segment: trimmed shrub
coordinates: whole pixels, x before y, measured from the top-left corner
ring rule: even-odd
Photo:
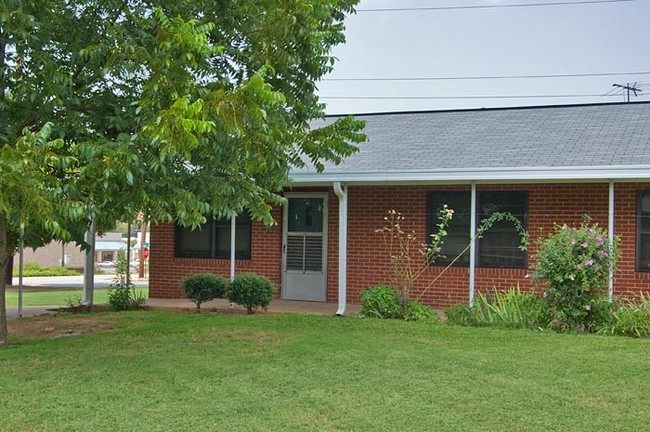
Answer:
[[[255,274],[243,274],[235,277],[231,284],[228,296],[230,301],[244,306],[249,314],[253,314],[258,307],[267,307],[270,303],[273,297],[273,293],[275,288],[272,282],[267,278],[263,276]]]
[[[407,300],[406,306],[397,290],[392,287],[383,285],[377,285],[362,291],[361,296],[362,309],[360,315],[364,317],[387,319],[400,319],[412,321],[427,319],[438,319],[437,314],[429,307],[416,300]]]
[[[181,285],[186,297],[196,304],[197,313],[198,311],[199,313],[201,304],[214,299],[219,298],[224,296],[227,290],[228,283],[226,279],[221,276],[207,273],[200,274],[196,274],[185,278],[181,281]]]
[[[556,226],[554,231],[545,239],[539,240],[533,279],[546,285],[544,296],[544,307],[550,327],[558,331],[578,331],[589,332],[596,331],[607,319],[609,311],[606,289],[610,272],[615,270],[618,255],[616,245],[609,245],[607,232],[595,224],[591,225],[586,217],[580,227]]]
[[[425,320],[432,320],[439,321],[438,315],[428,306],[416,300],[410,300],[407,306],[407,312],[406,319],[410,321]]]
[[[403,311],[399,297],[395,289],[391,287],[383,285],[378,285],[361,291],[361,301],[362,305],[361,316],[374,318],[387,319],[401,319],[403,316]]]

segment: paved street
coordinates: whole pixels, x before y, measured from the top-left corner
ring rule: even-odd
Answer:
[[[83,275],[78,275],[76,276],[65,276],[43,277],[23,277],[23,285],[29,287],[76,288],[83,288]],[[95,275],[94,280],[95,288],[108,288],[113,281],[114,275]],[[132,283],[137,287],[148,287],[148,279],[139,279],[137,275],[133,275]],[[18,277],[13,277],[13,287],[18,288]]]

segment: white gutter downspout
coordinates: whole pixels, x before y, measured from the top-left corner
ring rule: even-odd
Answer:
[[[609,196],[608,219],[608,227],[609,243],[611,249],[614,244],[614,225],[615,221],[614,216],[614,182],[610,180],[609,185]],[[613,301],[614,285],[614,275],[612,270],[610,269],[608,285],[609,302]]]
[[[336,313],[337,316],[342,316],[345,314],[347,289],[347,221],[348,217],[347,204],[347,186],[341,187],[341,183],[337,181],[333,183],[333,189],[339,200],[339,243],[338,266],[338,309]]]
[[[91,247],[85,252],[84,271],[84,281],[82,303],[85,308],[89,308],[93,305],[94,285],[94,272],[96,237],[96,220],[94,216],[91,216],[90,226],[85,234],[85,241]]]
[[[235,251],[236,245],[236,216],[234,213],[231,217],[231,229],[230,250],[230,281],[233,282],[235,275],[235,259],[236,255]]]
[[[476,182],[471,182],[471,199],[470,222],[470,249],[469,272],[469,306],[472,307],[474,302],[475,292],[475,279],[476,257],[476,243],[477,239],[475,238],[476,234],[476,208],[477,204],[476,199]]]

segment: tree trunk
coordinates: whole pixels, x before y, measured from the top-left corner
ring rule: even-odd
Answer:
[[[5,296],[6,296],[6,278],[0,276],[0,347],[7,345],[7,320]],[[0,212],[0,275],[4,276],[7,268],[8,259],[7,242],[7,221],[4,214]]]
[[[12,277],[13,279],[13,262],[14,264],[13,256],[9,256],[8,259],[6,269],[6,285],[8,286],[12,286],[13,282]]]

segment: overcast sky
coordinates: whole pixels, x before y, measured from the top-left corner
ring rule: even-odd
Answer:
[[[623,96],[600,96],[623,91],[611,85],[635,83],[643,90],[634,100],[650,100],[650,0],[596,0],[581,4],[557,4],[585,2],[589,0],[362,0],[357,7],[358,12],[346,20],[346,44],[335,48],[334,55],[339,59],[334,72],[319,84],[319,94],[328,107],[328,114],[396,111],[613,102],[623,101]],[[378,78],[445,78],[583,74],[601,74],[618,72],[622,75],[545,78],[461,79],[448,80],[372,81]],[[495,96],[532,96],[553,96],[580,95],[581,97],[491,98]],[[413,98],[441,98],[437,99],[353,99],[362,97]],[[371,11],[372,9],[412,8],[421,10],[399,10]],[[526,7],[509,7],[512,5],[530,5]],[[546,6],[530,6],[542,3]]]

